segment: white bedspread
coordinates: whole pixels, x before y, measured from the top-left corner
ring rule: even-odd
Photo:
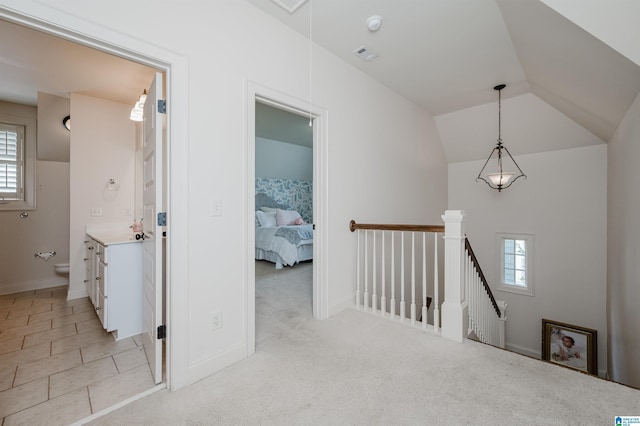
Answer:
[[[298,246],[312,243],[311,239],[307,240],[303,240],[297,245],[292,244],[285,238],[274,235],[280,227],[260,227],[256,228],[255,239],[255,247],[260,249],[277,253],[287,265],[294,265],[298,260]]]

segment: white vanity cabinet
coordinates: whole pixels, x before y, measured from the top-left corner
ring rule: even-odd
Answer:
[[[107,331],[112,332],[117,340],[142,333],[143,329],[143,276],[142,261],[143,257],[142,244],[136,241],[112,239],[103,236],[98,238],[92,236],[91,240],[95,248],[93,252],[94,260],[93,265],[94,297],[91,299],[97,314],[103,326]]]

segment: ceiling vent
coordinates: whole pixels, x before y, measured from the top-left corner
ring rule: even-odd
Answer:
[[[375,53],[370,50],[369,50],[363,45],[353,51],[354,55],[355,54],[365,61],[369,62],[378,57],[378,54]]]
[[[274,3],[286,11],[291,14],[295,13],[299,8],[305,4],[309,0],[272,0],[273,4]]]

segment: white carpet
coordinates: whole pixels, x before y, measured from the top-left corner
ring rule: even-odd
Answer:
[[[325,321],[311,319],[310,263],[281,272],[271,271],[257,285],[257,350],[256,355],[178,392],[161,391],[92,422],[97,425],[417,425],[465,424],[470,425],[613,425],[616,415],[640,415],[640,391],[602,380],[564,368],[470,341],[459,344],[353,309],[346,310]],[[274,277],[291,272],[294,278],[278,284]]]

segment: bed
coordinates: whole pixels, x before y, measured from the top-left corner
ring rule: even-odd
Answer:
[[[277,203],[265,194],[256,194],[255,260],[266,260],[275,264],[275,269],[281,269],[285,266],[293,266],[297,263],[313,259],[313,225],[305,223],[297,212]]]

